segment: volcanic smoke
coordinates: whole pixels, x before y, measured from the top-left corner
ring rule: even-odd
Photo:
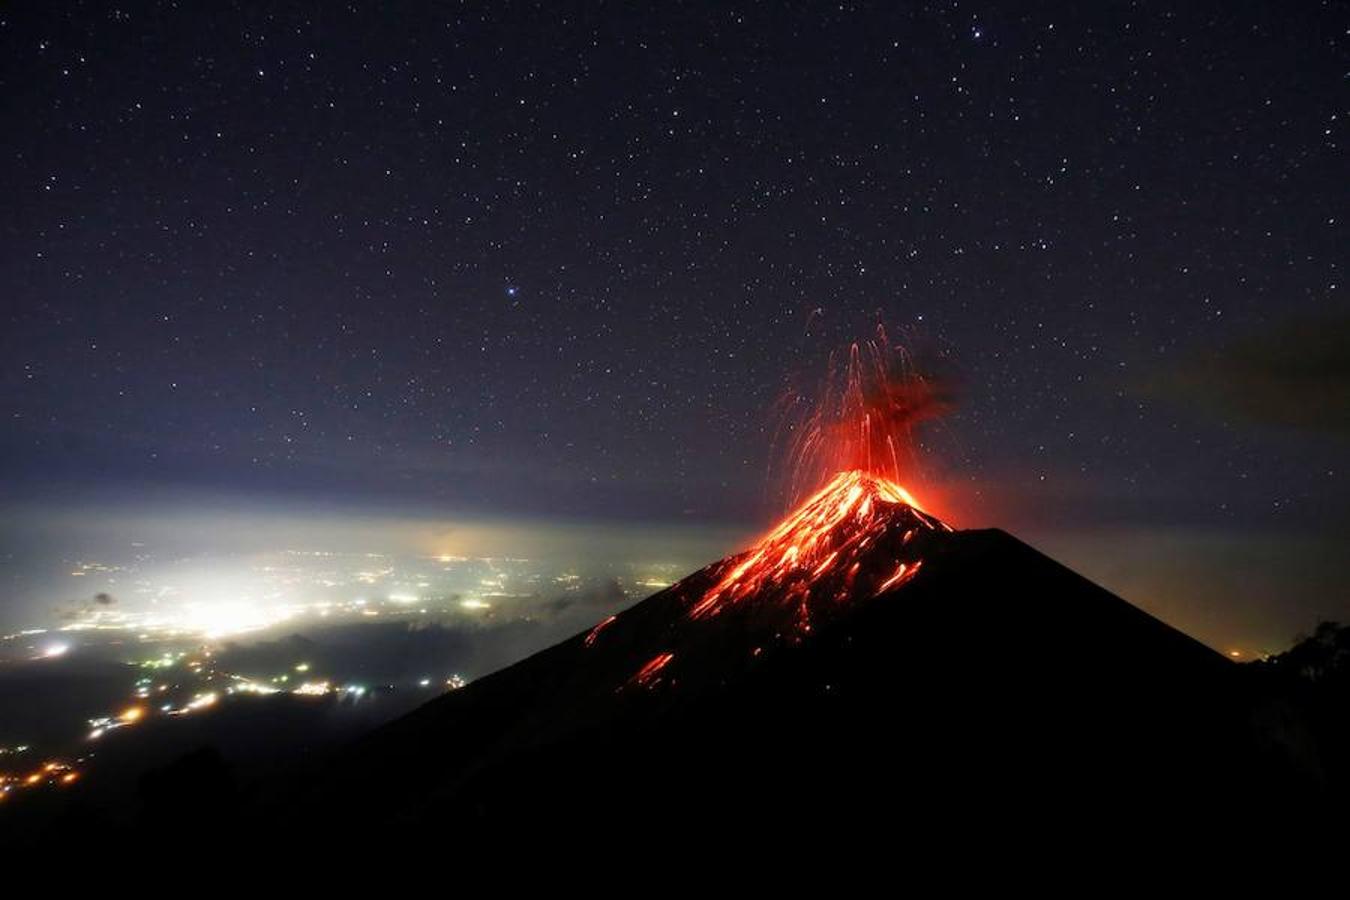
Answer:
[[[891,343],[883,326],[878,325],[871,340],[852,343],[844,354],[830,354],[826,372],[814,395],[791,389],[781,401],[782,421],[778,432],[790,434],[786,449],[789,499],[794,502],[813,492],[840,471],[859,471],[899,484],[905,483],[918,465],[913,432],[918,425],[946,414],[954,406],[955,392],[951,383],[920,371],[911,352]]]
[[[912,578],[923,565],[914,538],[923,531],[952,530],[927,512],[901,484],[903,475],[913,471],[916,455],[913,442],[915,425],[942,415],[952,406],[950,389],[919,372],[907,351],[892,346],[880,325],[871,341],[851,344],[841,364],[833,355],[817,399],[810,403],[799,393],[790,398],[807,411],[786,425],[793,437],[788,449],[792,497],[808,484],[813,493],[751,549],[729,561],[712,586],[689,607],[689,617],[699,619],[714,615],[727,605],[748,597],[796,607],[798,626],[809,631],[813,613],[828,601],[841,602],[853,596],[874,596],[897,587]]]
[[[672,620],[660,642],[645,649],[658,651],[634,670],[622,687],[648,689],[675,682],[688,656],[701,654],[700,643],[711,634],[735,634],[753,641],[752,656],[776,641],[795,642],[854,603],[892,593],[918,576],[937,536],[952,529],[933,515],[900,483],[903,475],[913,473],[916,454],[913,446],[914,426],[943,414],[951,405],[951,390],[918,372],[909,354],[891,345],[880,327],[872,340],[851,345],[844,357],[833,357],[814,402],[801,392],[791,393],[784,428],[793,435],[787,449],[792,492],[806,487],[811,493],[752,547],[708,567],[668,589],[679,600],[679,626]],[[623,632],[626,613],[600,621],[583,639],[588,648],[613,641],[611,627]],[[736,624],[721,628],[711,622],[733,616]]]

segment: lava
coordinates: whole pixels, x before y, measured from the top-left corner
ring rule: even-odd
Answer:
[[[630,679],[630,684],[642,687],[655,687],[661,672],[674,658],[674,654],[670,652],[663,652],[649,661]]]
[[[854,595],[879,595],[913,578],[923,564],[914,537],[920,532],[951,529],[927,513],[903,487],[881,476],[856,469],[840,472],[751,549],[728,562],[713,585],[688,608],[689,618],[702,619],[716,614],[727,606],[752,597],[761,602],[796,605],[801,626],[809,631],[812,609],[824,602],[845,600]],[[879,560],[890,565],[878,572]]]
[[[815,397],[793,392],[785,420],[789,437],[790,497],[795,501],[808,483],[814,491],[752,548],[703,570],[695,578],[670,588],[682,611],[682,628],[672,623],[663,637],[664,651],[639,666],[625,684],[651,688],[668,676],[677,651],[683,665],[706,650],[706,643],[749,636],[756,641],[796,641],[854,603],[888,594],[916,578],[924,565],[923,554],[934,547],[923,536],[952,529],[932,515],[900,483],[902,474],[913,474],[913,427],[948,410],[951,393],[944,384],[919,374],[909,355],[888,343],[884,329],[878,328],[874,340],[852,344],[842,366],[832,357],[828,374]],[[584,646],[593,648],[616,619],[612,616],[596,625],[584,638]],[[735,622],[710,626],[713,617],[735,614]],[[763,642],[749,648],[752,657],[762,653]]]
[[[790,496],[793,501],[837,472],[855,470],[876,474],[898,485],[915,469],[914,429],[918,424],[943,416],[954,404],[954,387],[951,382],[920,371],[910,352],[891,344],[884,327],[878,326],[872,339],[850,344],[845,354],[831,354],[822,383],[813,391],[789,391],[779,404],[782,417],[779,433],[788,435],[786,451]]]
[[[588,633],[584,641],[585,646],[589,647],[593,646],[602,631],[616,620],[617,615],[610,615],[592,628]]]

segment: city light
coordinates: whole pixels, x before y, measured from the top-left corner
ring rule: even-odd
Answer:
[[[397,559],[379,554],[284,551],[231,571],[154,568],[147,557],[126,566],[88,560],[79,565],[80,591],[101,589],[95,578],[114,578],[129,586],[116,593],[116,600],[88,602],[50,628],[31,627],[0,635],[0,658],[52,661],[101,653],[110,647],[130,668],[123,701],[110,706],[104,714],[75,722],[67,741],[35,751],[17,740],[0,749],[0,800],[45,784],[57,789],[83,781],[82,769],[105,743],[132,739],[128,733],[149,722],[207,715],[227,703],[251,703],[260,698],[284,693],[313,700],[347,704],[378,702],[388,691],[413,691],[419,703],[431,692],[459,690],[469,681],[463,674],[434,670],[411,674],[400,684],[346,680],[329,669],[330,659],[307,659],[301,654],[248,671],[228,671],[221,648],[244,634],[260,635],[275,628],[348,627],[378,616],[378,621],[438,624],[453,628],[488,612],[507,620],[533,621],[561,595],[584,591],[591,582],[579,572],[524,558],[444,556]],[[684,567],[683,563],[637,561],[617,576],[624,588],[614,604],[672,582]],[[38,751],[65,769],[36,768],[30,761]]]

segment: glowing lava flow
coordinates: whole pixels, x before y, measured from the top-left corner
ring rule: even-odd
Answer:
[[[858,470],[841,472],[743,556],[733,558],[715,583],[687,611],[694,620],[712,616],[730,605],[753,596],[757,604],[767,601],[797,606],[800,625],[809,631],[812,608],[826,601],[843,601],[852,596],[873,596],[897,587],[916,575],[922,565],[914,538],[920,531],[952,530],[926,513],[902,486],[881,477]]]
[[[645,664],[630,680],[628,684],[650,688],[656,684],[661,672],[674,658],[674,653],[665,652],[658,655]]]
[[[610,625],[617,619],[617,615],[610,615],[592,628],[585,638],[584,642],[587,647],[593,646],[603,630]]]

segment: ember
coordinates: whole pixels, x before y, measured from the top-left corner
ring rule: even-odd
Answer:
[[[643,687],[652,687],[656,684],[661,672],[674,658],[674,653],[664,652],[655,657],[643,666],[631,679],[630,684]]]
[[[874,596],[912,579],[922,565],[913,539],[917,531],[951,529],[922,510],[920,504],[902,487],[882,477],[854,470],[840,473],[748,552],[731,560],[725,573],[689,609],[689,617],[697,619],[715,615],[723,608],[753,595],[760,601],[796,604],[800,612],[799,624],[809,629],[812,606],[826,600],[842,601],[859,592]],[[894,567],[879,573],[863,570],[862,561],[889,558]]]
[[[911,353],[891,343],[884,328],[878,326],[871,340],[851,343],[845,353],[831,355],[822,383],[812,391],[789,391],[779,404],[782,417],[779,433],[787,436],[786,454],[789,497],[794,501],[824,483],[838,472],[856,470],[876,475],[897,485],[913,475],[916,464],[914,430],[919,424],[942,416],[954,406],[955,388],[949,379],[940,379],[920,369]]]

